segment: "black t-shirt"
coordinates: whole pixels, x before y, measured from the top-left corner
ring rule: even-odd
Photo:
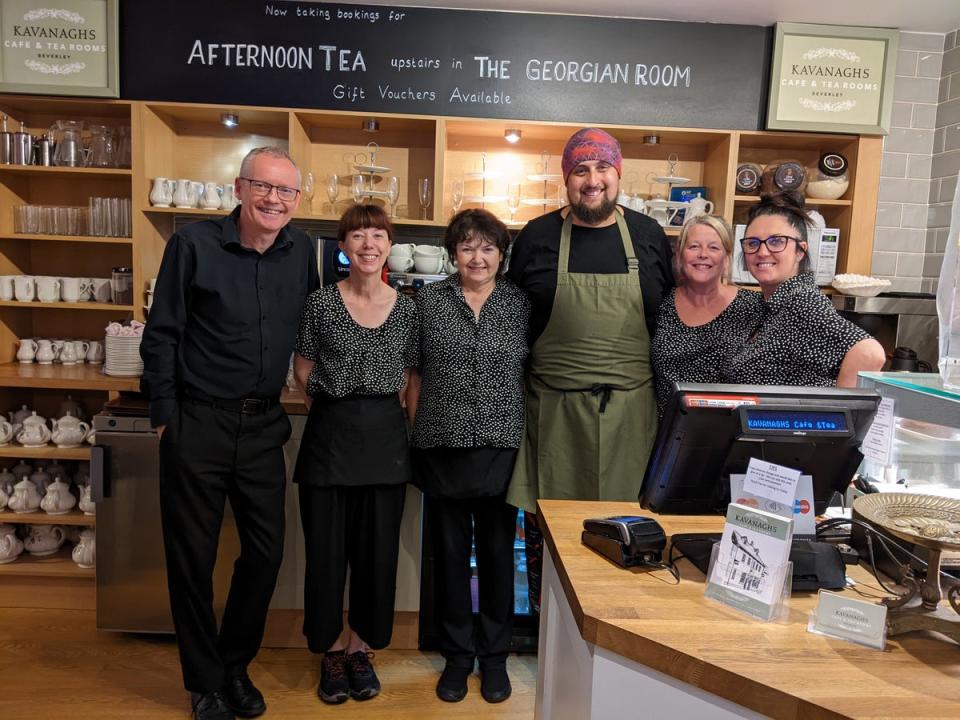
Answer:
[[[530,322],[530,343],[534,342],[543,332],[550,317],[556,290],[560,237],[563,221],[561,211],[557,210],[530,221],[519,234],[512,249],[507,276],[528,293],[532,304]],[[639,274],[644,304],[644,313],[649,334],[653,335],[660,302],[674,285],[671,260],[672,248],[661,226],[651,218],[629,209],[624,209],[624,215],[639,264]],[[627,266],[618,226],[614,224],[596,229],[573,224],[568,271],[572,272],[606,274],[626,273]]]

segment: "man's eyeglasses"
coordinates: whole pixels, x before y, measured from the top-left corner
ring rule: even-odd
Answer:
[[[757,253],[762,245],[766,244],[768,251],[772,253],[778,253],[783,251],[787,246],[790,241],[799,243],[800,239],[795,237],[783,235],[773,235],[763,239],[756,237],[745,237],[741,239],[741,246],[745,254],[752,254]]]
[[[268,196],[275,188],[278,199],[285,202],[291,202],[295,200],[300,193],[299,189],[283,186],[274,185],[242,176],[238,179],[248,182],[252,193],[257,196]]]

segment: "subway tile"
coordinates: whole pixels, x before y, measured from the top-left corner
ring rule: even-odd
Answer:
[[[955,72],[960,71],[960,48],[954,48],[943,53],[942,58],[942,65],[941,74],[945,76]]]
[[[944,140],[943,151],[948,151],[960,149],[960,123],[953,123],[942,128]]]
[[[928,206],[924,204],[904,204],[902,211],[901,228],[926,229],[927,223]]]
[[[939,202],[939,198],[941,179],[937,178],[930,178],[930,186],[928,194],[928,203],[932,203]]]
[[[938,278],[942,267],[944,255],[937,253],[928,253],[923,256],[922,276],[925,278]]]
[[[923,279],[920,292],[935,295],[937,294],[938,284],[938,279]]]
[[[906,102],[894,102],[892,105],[891,118],[890,123],[891,127],[910,127],[912,123],[914,104]]]
[[[919,77],[928,77],[941,78],[941,68],[944,55],[939,52],[919,53],[916,75]]]
[[[928,154],[932,152],[933,144],[933,129],[892,128],[884,140],[884,152],[892,152],[922,154]]]
[[[914,104],[911,122],[911,127],[932,129],[936,127],[936,122],[938,105],[934,104]]]
[[[955,176],[960,172],[960,150],[953,150],[938,154],[933,157],[931,172],[931,177],[936,178],[941,178]],[[888,182],[909,182],[893,179]]]
[[[874,275],[879,275],[894,276],[896,273],[897,253],[889,252],[874,252],[872,258],[871,273]]]
[[[894,292],[921,292],[922,278],[904,278],[896,277],[891,279],[891,285],[890,290]]]
[[[897,54],[896,69],[895,76],[917,77],[917,70],[919,53],[915,51],[909,51],[900,49]]]
[[[926,227],[931,228],[949,227],[951,219],[952,203],[939,203],[931,205],[927,208],[927,222]]]
[[[928,154],[912,154],[908,156],[906,174],[908,178],[930,179],[931,173],[932,156]]]
[[[902,178],[906,176],[907,159],[908,155],[904,153],[884,152],[882,156],[881,169],[881,177]]]
[[[938,199],[939,202],[954,202],[958,178],[956,176],[940,179],[940,189]]]
[[[924,253],[909,253],[903,252],[898,255],[896,274],[897,278],[918,278],[923,276],[924,257]]]
[[[941,103],[938,110],[937,121],[938,127],[943,127],[954,124],[960,124],[960,99],[955,99]]]
[[[947,77],[949,84],[948,94],[946,100],[952,100],[960,98],[960,73],[954,73]]]
[[[934,137],[933,147],[932,151],[934,155],[944,152],[944,147],[945,133],[943,128],[935,130]]]
[[[910,50],[939,52],[943,50],[944,34],[938,33],[908,32],[901,32],[899,35],[899,41],[898,45],[900,50]]]
[[[901,223],[902,205],[898,203],[878,203],[877,209],[876,224],[877,227],[900,227]]]
[[[936,243],[934,248],[934,252],[945,252],[948,240],[950,236],[950,228],[940,228],[936,230]]]
[[[928,196],[929,180],[886,178],[881,180],[878,200],[885,202],[926,203]]]
[[[955,46],[957,34],[956,30],[950,32],[945,34],[944,39],[943,51],[945,52],[951,49]]]
[[[894,87],[894,100],[910,102],[932,103],[938,101],[939,86],[942,81],[935,78],[916,78],[900,76],[896,76]]]
[[[875,233],[874,250],[890,252],[924,252],[926,245],[926,234],[924,230],[916,229],[886,228],[878,228]]]
[[[937,245],[938,229],[932,228],[928,228],[926,234],[925,251],[929,253],[933,252],[937,252]]]
[[[949,95],[950,79],[949,75],[945,76],[942,76],[939,82],[938,93],[938,102],[942,103],[948,99]]]

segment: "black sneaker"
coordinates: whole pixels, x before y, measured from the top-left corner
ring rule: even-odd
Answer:
[[[235,715],[244,718],[253,718],[262,715],[267,708],[262,694],[252,683],[245,668],[228,668],[226,674],[226,680],[221,693],[226,703]]]
[[[438,681],[436,688],[436,694],[442,700],[448,702],[458,702],[464,699],[467,693],[467,679],[472,672],[472,668],[452,666],[448,661]]]
[[[235,716],[226,703],[222,694],[218,691],[214,692],[199,694],[194,694],[192,700],[192,717],[196,720],[234,720]]]
[[[373,652],[358,651],[347,655],[347,671],[349,679],[349,688],[350,696],[357,700],[365,700],[370,699],[378,695],[381,689],[381,685],[370,661],[374,656]]]
[[[496,666],[492,667],[481,667],[481,695],[488,703],[497,703],[502,702],[509,698],[512,692],[512,687],[505,666]]]
[[[321,662],[321,673],[318,694],[322,701],[329,704],[341,704],[349,698],[350,683],[347,676],[347,659],[345,650],[326,653]]]

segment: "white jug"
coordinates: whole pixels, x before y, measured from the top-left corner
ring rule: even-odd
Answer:
[[[22,338],[17,341],[20,346],[17,354],[17,358],[20,363],[33,363],[38,349],[37,342],[31,338]]]
[[[234,186],[231,184],[224,184],[221,197],[220,208],[224,210],[231,211],[236,207],[237,203],[234,192]]]
[[[37,299],[41,302],[49,303],[54,302],[59,302],[61,299],[61,286],[59,278],[47,276],[39,276],[35,278]]]
[[[96,564],[95,530],[87,528],[81,531],[79,541],[72,551],[72,559],[80,568],[94,568]]]
[[[37,362],[42,365],[51,365],[56,358],[56,353],[52,341],[48,339],[41,339],[37,341],[37,348],[35,356]]]
[[[71,340],[62,345],[59,354],[59,360],[64,365],[75,365],[77,362],[77,357],[76,350]]]
[[[4,275],[0,277],[0,300],[5,301],[10,301],[14,299],[14,275]]]
[[[80,485],[80,497],[78,507],[85,515],[92,516],[96,515],[96,504],[92,499],[92,489],[90,485]]]
[[[50,555],[58,551],[65,539],[65,533],[61,527],[56,525],[30,525],[28,535],[24,542],[24,546],[28,553],[37,556]]]
[[[58,475],[54,482],[47,487],[47,490],[41,502],[41,509],[51,515],[60,515],[68,513],[74,506],[77,500],[72,493],[68,484],[63,482]]]
[[[218,209],[220,206],[222,189],[215,182],[208,182],[204,185],[204,189],[200,201],[201,208],[208,209]]]
[[[700,193],[697,193],[696,197],[688,201],[689,208],[686,213],[685,219],[713,213],[714,206],[713,202],[703,199]]]
[[[24,476],[22,480],[14,486],[14,491],[7,503],[9,509],[18,514],[24,514],[36,512],[40,508],[41,497],[35,485],[30,481],[28,477]]]
[[[34,276],[19,275],[14,277],[14,295],[16,300],[22,302],[30,302],[34,300],[36,296],[36,286]]]
[[[196,198],[193,182],[187,179],[178,179],[176,183],[172,198],[173,205],[178,208],[189,207],[194,207]]]
[[[150,204],[155,207],[169,207],[173,199],[174,182],[163,177],[156,177],[153,182],[153,186],[149,196]]]
[[[0,524],[0,564],[5,564],[14,561],[23,551],[24,547],[22,541],[16,536],[16,526],[8,524]]]
[[[99,341],[91,340],[89,344],[89,349],[86,355],[86,362],[90,364],[102,364],[104,360],[104,351],[103,344]]]

